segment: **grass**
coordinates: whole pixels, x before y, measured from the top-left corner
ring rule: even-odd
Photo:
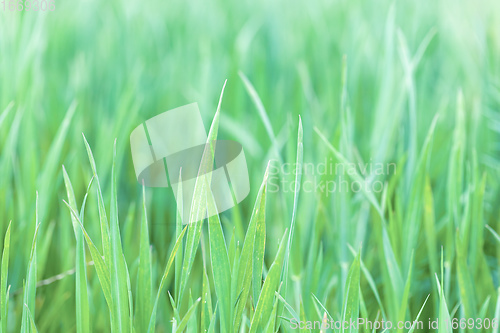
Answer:
[[[500,198],[500,61],[500,4],[494,1],[476,2],[439,0],[429,4],[381,1],[254,2],[191,1],[187,3],[98,1],[56,2],[56,11],[45,13],[0,11],[0,246],[2,253],[0,280],[0,332],[290,332],[297,321],[367,320],[422,321],[424,327],[391,328],[384,332],[450,331],[449,325],[471,318],[500,323],[500,212],[497,204]],[[208,178],[198,178],[193,207],[177,206],[171,189],[144,188],[136,182],[128,141],[132,129],[160,112],[198,101],[210,143],[215,138],[239,141],[245,150],[251,188],[249,196],[234,208],[202,221],[205,211],[215,209]],[[339,164],[356,166],[343,179],[349,184],[381,184],[380,192],[368,187],[345,191],[315,185],[339,183],[338,173],[327,171]],[[201,167],[204,174],[213,168],[213,147],[208,144]],[[499,332],[499,328],[467,327],[453,332]],[[373,332],[373,329],[342,327],[327,332]],[[195,222],[183,227],[181,219],[187,209]],[[377,172],[376,163],[395,166],[392,172]],[[321,332],[318,327],[301,331]]]

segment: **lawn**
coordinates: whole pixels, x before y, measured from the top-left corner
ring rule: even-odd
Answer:
[[[500,1],[438,0],[432,2],[344,0],[296,1],[176,1],[19,1],[0,2],[0,276],[0,332],[369,332],[500,332]],[[196,182],[192,206],[179,205],[171,187],[142,187],[135,174],[129,139],[133,129],[165,111],[196,102],[209,140],[234,140],[244,148],[251,193],[233,208],[203,219],[204,211],[217,209],[214,197],[203,181]],[[213,170],[213,150],[206,149],[199,174]],[[195,218],[193,223],[183,223],[184,212]]]

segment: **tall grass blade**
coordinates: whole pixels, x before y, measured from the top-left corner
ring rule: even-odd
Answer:
[[[4,239],[4,243],[2,255],[1,272],[1,276],[0,289],[1,287],[0,296],[0,300],[1,304],[0,308],[1,322],[1,326],[2,332],[7,332],[7,328],[8,300],[8,289],[7,291],[9,261],[10,247],[11,221],[9,223]]]
[[[181,276],[179,290],[178,304],[181,304],[185,287],[191,270],[201,237],[202,224],[202,220],[205,216],[206,208],[206,194],[209,189],[206,189],[206,181],[211,184],[210,176],[213,169],[215,153],[215,143],[217,138],[219,125],[220,111],[226,81],[221,92],[217,109],[211,125],[204,151],[201,160],[198,175],[195,184],[190,212],[189,228],[187,236],[184,254],[184,259]]]
[[[131,329],[130,324],[127,282],[126,277],[128,273],[126,270],[122,247],[118,218],[116,179],[116,139],[113,151],[113,161],[111,187],[110,222],[110,236],[111,256],[109,262],[111,289],[112,296],[114,301],[112,310],[114,313],[118,328],[120,332],[129,332]]]
[[[208,222],[210,250],[210,256],[214,278],[214,283],[219,305],[220,312],[221,332],[231,332],[231,276],[229,260],[227,249],[220,221],[218,214],[210,216]],[[216,204],[211,191],[208,191],[207,196],[207,210],[211,212],[216,210]]]
[[[236,309],[234,313],[233,326],[236,331],[240,326],[243,313],[251,288],[253,263],[253,251],[255,240],[258,221],[265,218],[265,210],[264,210],[266,198],[267,184],[269,173],[269,164],[268,164],[254,207],[241,252],[239,260],[238,269],[232,272],[237,275],[237,285],[231,296],[232,301],[236,303]]]
[[[151,315],[152,305],[152,272],[151,253],[149,239],[149,233],[146,206],[146,196],[144,184],[142,188],[143,200],[143,211],[141,224],[140,243],[140,253],[136,292],[137,298],[136,307],[136,323],[137,321],[136,329],[140,332],[147,332]]]
[[[76,311],[77,333],[85,333],[90,331],[90,319],[87,286],[87,279],[85,253],[85,246],[82,232],[78,222],[70,212],[70,215],[76,240],[76,253],[75,264],[76,266],[75,271],[76,277],[75,281],[76,307]],[[68,200],[69,204],[75,212],[78,210],[75,196],[72,184],[66,171],[63,165],[63,174]],[[80,214],[83,217],[84,208],[82,204],[82,208]],[[84,220],[81,218],[82,224]]]
[[[154,304],[151,316],[149,322],[148,331],[146,332],[151,333],[155,332],[156,318],[156,314],[160,297],[169,272],[171,267],[173,263],[177,252],[179,248],[182,243],[182,240],[186,231],[188,227],[186,226],[178,237],[170,255],[166,266],[161,279],[156,298]]]
[[[280,278],[282,266],[288,240],[288,230],[286,230],[284,234],[274,261],[270,268],[261,291],[254,314],[253,315],[249,332],[254,333],[260,329],[264,329],[267,325],[270,318],[273,306],[275,293],[278,289],[280,282]]]
[[[342,313],[342,322],[346,322],[357,321],[359,313],[359,309],[360,297],[359,293],[360,283],[360,261],[361,251],[359,251],[350,268],[347,276],[344,295],[345,295],[343,304]],[[351,329],[351,326],[347,329],[342,326],[342,332],[358,332],[357,328]]]

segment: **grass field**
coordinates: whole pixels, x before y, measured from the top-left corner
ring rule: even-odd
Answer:
[[[430,1],[237,1],[55,1],[55,11],[9,11],[9,0],[0,6],[0,228],[1,272],[0,295],[0,332],[292,332],[301,320],[301,332],[320,332],[320,327],[306,328],[306,322],[369,321],[422,321],[424,327],[338,327],[321,332],[499,332],[500,307],[500,1]],[[189,208],[195,215],[214,203],[199,183],[192,207],[177,207],[171,188],[142,188],[135,176],[129,144],[130,132],[144,121],[167,110],[197,101],[210,138],[235,140],[244,147],[252,190],[244,201],[228,211],[185,227],[178,217]]]

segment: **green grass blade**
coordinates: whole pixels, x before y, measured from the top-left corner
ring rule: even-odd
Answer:
[[[303,133],[302,120],[299,114],[299,120],[297,141],[296,167],[294,197],[292,214],[292,218],[290,226],[290,234],[287,246],[284,263],[282,277],[283,284],[282,293],[283,298],[286,298],[287,291],[289,270],[290,256],[293,250],[292,245],[293,240],[296,221],[298,202],[301,185],[302,174],[303,160]],[[283,312],[283,307],[280,303],[278,306],[278,316],[281,316]],[[280,321],[278,318],[278,329],[279,327]]]
[[[283,304],[290,314],[297,322],[300,321],[300,317],[299,316],[289,303],[278,293],[276,293],[276,295],[278,298]]]
[[[329,150],[331,150],[340,163],[344,165],[351,165],[351,163],[336,149],[334,147],[316,126],[314,130],[318,135],[324,142]],[[373,206],[381,218],[384,221],[384,215],[380,205],[376,198],[372,192],[366,189],[366,187],[362,186],[361,189],[363,193],[367,199]],[[352,179],[360,184],[364,184],[366,181],[357,170],[352,171],[354,172],[348,174]]]
[[[209,217],[209,227],[210,259],[211,259],[214,283],[219,305],[220,312],[221,332],[230,332],[231,330],[231,282],[231,276],[229,260],[227,249],[220,221],[218,214]],[[207,196],[207,208],[209,212],[217,210],[216,204],[211,191],[208,191]]]
[[[359,293],[360,283],[360,261],[361,251],[359,251],[350,268],[347,276],[344,294],[344,299],[342,311],[342,322],[357,321],[359,313],[359,309],[360,297]],[[357,332],[357,328],[353,329],[349,328],[347,331],[343,326],[342,328],[342,332]]]
[[[201,298],[200,296],[188,310],[186,314],[182,320],[179,324],[176,330],[176,332],[183,332],[183,331],[186,327],[188,325],[189,321],[195,312],[196,309],[201,300]]]
[[[218,313],[217,312],[217,304],[216,304],[213,315],[212,316],[209,327],[207,332],[210,333],[214,333],[215,331],[215,325],[217,318]]]
[[[177,295],[177,299],[179,302],[180,292],[180,282],[182,270],[183,256],[183,252],[179,251],[175,258],[175,291]],[[182,220],[184,212],[183,200],[177,200],[176,229],[176,240],[182,231]],[[182,168],[179,172],[179,178],[178,185],[177,198],[183,198],[182,179]]]
[[[70,211],[72,215],[77,221],[83,233],[92,258],[97,275],[110,312],[110,316],[113,329],[115,324],[114,314],[112,310],[113,308],[113,300],[111,292],[111,284],[109,274],[109,269],[98,249],[96,247],[86,231],[77,213],[67,202],[63,200],[66,205]]]
[[[2,112],[0,115],[0,127],[1,127],[3,123],[12,109],[13,109],[14,103],[15,102],[10,102],[7,106]]]
[[[203,271],[203,275],[202,296],[201,323],[201,330],[204,332],[209,328],[212,316],[213,316],[211,295],[210,286],[206,270],[206,266],[204,264]]]
[[[400,305],[399,310],[398,321],[403,322],[405,321],[405,319],[408,303],[411,285],[412,276],[413,262],[413,254],[412,252],[412,257],[408,274],[405,286]],[[398,328],[397,332],[400,333],[404,330],[402,328]]]
[[[98,175],[97,174],[96,165],[91,148],[86,139],[85,135],[82,134],[83,138],[92,170],[97,184],[97,190],[98,204],[100,224],[102,242],[104,259],[108,263],[111,257],[111,252],[109,232],[109,226],[108,222],[101,188]]]
[[[35,324],[34,319],[28,306],[29,305],[24,304],[24,307],[26,307],[27,314],[29,319],[30,331],[33,332],[38,332],[38,331]]]
[[[179,248],[182,243],[182,240],[186,231],[188,227],[186,226],[178,237],[170,255],[165,269],[161,279],[159,287],[155,301],[152,312],[151,317],[149,322],[148,333],[152,333],[155,332],[156,318],[156,314],[161,293],[167,278],[168,274],[173,263],[177,252]]]
[[[236,309],[234,313],[233,323],[233,327],[237,330],[241,323],[241,320],[243,313],[251,288],[253,261],[253,251],[256,233],[256,227],[259,219],[265,219],[265,210],[262,209],[265,205],[268,177],[269,175],[269,165],[268,165],[258,194],[244,241],[237,270],[232,272],[237,275],[237,285],[231,296],[234,303],[237,299]]]
[[[333,317],[331,316],[329,312],[320,300],[313,294],[311,294],[313,298],[316,302],[322,309],[327,316],[330,321],[333,321]]]
[[[418,322],[424,308],[430,296],[431,295],[428,295],[418,313],[414,321],[414,322]],[[409,333],[413,333],[413,332],[415,329],[415,323],[408,332]]]
[[[78,222],[70,212],[71,218],[76,240],[76,254],[75,263],[76,267],[75,270],[76,277],[75,281],[76,307],[76,311],[77,332],[85,333],[90,331],[90,319],[87,286],[87,280],[85,254],[85,246],[82,232],[78,224]],[[75,212],[78,210],[76,200],[71,182],[67,173],[63,165],[63,175],[69,204]],[[81,214],[81,221],[83,222],[82,216],[83,217],[84,208],[82,204]]]
[[[35,232],[33,238],[27,272],[26,277],[26,284],[24,289],[23,302],[26,305],[23,308],[21,323],[21,332],[26,333],[31,331],[31,324],[29,316],[34,315],[35,311],[36,288],[37,278],[37,239],[40,225],[38,221],[38,191],[36,197],[36,217],[35,221],[36,227]]]
[[[136,329],[140,332],[146,332],[148,328],[151,315],[152,305],[152,272],[151,253],[149,239],[149,233],[146,206],[146,197],[145,188],[144,185],[142,189],[143,197],[143,214],[141,223],[140,244],[140,249],[139,264],[137,282],[137,291],[136,293],[137,297],[135,318],[136,316]]]
[[[265,195],[262,201],[258,213],[256,216],[256,226],[254,247],[253,256],[252,281],[252,288],[253,292],[254,306],[256,306],[259,296],[262,284],[262,275],[264,260],[265,251],[266,235],[266,223],[265,219],[266,205]]]
[[[494,319],[496,319],[498,323],[500,320],[500,290],[497,290],[498,294],[497,299],[495,310]],[[493,328],[492,333],[498,333],[499,331],[499,327],[497,326]]]
[[[129,318],[129,312],[127,280],[126,281],[127,272],[125,267],[118,218],[117,198],[116,179],[116,169],[115,165],[116,157],[116,140],[113,151],[113,161],[111,187],[110,222],[110,236],[111,256],[109,262],[111,289],[112,296],[114,301],[112,310],[114,313],[118,328],[120,332],[128,332],[131,330]]]
[[[213,169],[215,153],[215,143],[218,134],[220,111],[225,86],[225,82],[220,97],[218,107],[212,122],[200,164],[198,175],[195,184],[190,212],[189,228],[186,241],[186,245],[184,253],[184,259],[180,282],[178,304],[181,304],[184,291],[191,270],[201,237],[202,225],[202,220],[205,216],[206,210],[206,181],[211,184],[210,176]]]
[[[1,287],[0,296],[1,307],[0,310],[1,320],[1,324],[2,332],[7,332],[7,322],[8,306],[7,308],[8,298],[7,291],[9,260],[10,246],[11,222],[10,221],[4,238],[4,245],[2,255],[1,272],[1,276],[0,289]]]
[[[271,141],[276,156],[281,164],[283,161],[281,155],[278,148],[279,146],[268,115],[260,98],[257,92],[251,83],[245,75],[241,72],[239,72],[239,75],[244,84],[247,91],[255,105],[257,109],[259,116],[263,123],[267,133]]]
[[[253,333],[266,327],[270,318],[273,306],[275,293],[278,289],[280,282],[280,278],[282,266],[288,240],[288,230],[286,230],[279,247],[278,252],[265,280],[260,294],[254,314],[252,318],[249,332]]]
[[[439,266],[438,262],[438,258],[436,253],[437,247],[437,243],[435,226],[434,209],[434,203],[432,190],[429,177],[427,177],[426,182],[424,194],[424,223],[425,235],[427,250],[429,259],[429,263],[432,273],[438,273]]]
[[[472,281],[467,263],[467,259],[466,248],[462,243],[458,230],[456,236],[457,266],[458,280],[458,284],[460,291],[460,296],[465,314],[466,318],[477,318],[477,311],[475,287]]]

